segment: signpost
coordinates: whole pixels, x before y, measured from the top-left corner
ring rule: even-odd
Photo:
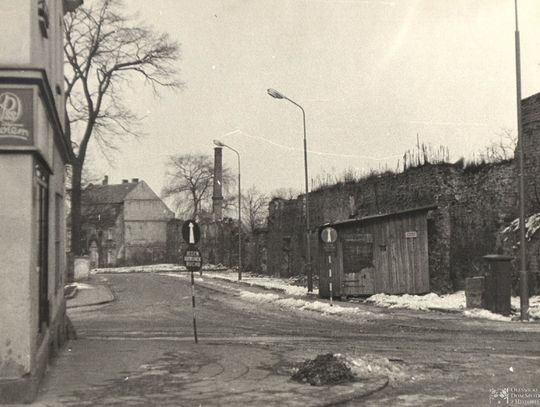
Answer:
[[[320,236],[322,241],[324,244],[324,248],[328,255],[328,270],[329,286],[330,306],[333,306],[333,295],[332,258],[332,254],[335,250],[335,243],[338,237],[337,232],[334,228],[330,227],[325,227],[321,232]]]
[[[184,253],[183,258],[184,265],[187,270],[191,272],[191,291],[192,299],[193,319],[194,339],[197,344],[198,340],[196,324],[196,315],[195,311],[196,307],[195,298],[195,290],[194,271],[200,271],[202,268],[202,257],[200,252],[195,245],[200,239],[200,230],[196,222],[192,220],[187,220],[182,227],[182,234],[184,241],[189,244]]]

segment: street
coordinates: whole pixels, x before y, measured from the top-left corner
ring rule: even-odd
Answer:
[[[36,405],[51,406],[116,406],[333,405],[343,395],[353,390],[355,397],[344,397],[340,405],[457,406],[490,405],[490,389],[520,388],[538,392],[540,372],[540,325],[512,323],[470,319],[451,313],[428,313],[406,310],[391,310],[355,303],[363,312],[349,316],[331,316],[316,312],[285,310],[263,301],[251,301],[239,291],[267,294],[261,290],[223,281],[196,281],[198,344],[193,341],[191,297],[189,280],[184,272],[183,278],[154,274],[109,274],[99,277],[106,279],[116,297],[114,302],[100,306],[70,309],[69,313],[79,338],[69,342],[48,372]],[[325,353],[338,353],[355,360],[371,361],[364,370],[367,376],[360,383],[348,386],[318,387],[293,382],[290,378],[294,368],[303,361]]]

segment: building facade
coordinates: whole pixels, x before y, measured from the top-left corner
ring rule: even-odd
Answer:
[[[64,184],[65,164],[70,161],[70,147],[64,133],[63,48],[63,16],[81,2],[64,0],[3,0],[2,5],[2,23],[0,27],[0,184],[3,190],[0,199],[0,295],[0,402],[28,402],[34,398],[51,351],[63,342],[65,333],[65,304],[63,288],[66,274],[65,247],[65,189]]]
[[[90,185],[83,191],[81,200],[83,245],[90,257],[91,267],[111,267],[125,265],[149,264],[164,262],[167,256],[167,225],[174,218],[174,214],[146,183],[137,179],[125,180],[120,184],[109,184],[107,175],[101,185]]]

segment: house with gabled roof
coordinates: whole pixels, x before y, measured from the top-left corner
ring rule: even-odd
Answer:
[[[143,181],[135,178],[130,181],[124,179],[121,184],[109,184],[106,175],[101,185],[90,185],[83,191],[81,203],[82,219],[82,233],[83,245],[90,257],[91,267],[107,267],[125,265],[148,264],[163,262],[166,257],[167,233],[167,224],[174,218],[174,214],[152,189]]]

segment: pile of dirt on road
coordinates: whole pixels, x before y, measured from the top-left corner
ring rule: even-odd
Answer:
[[[308,383],[314,386],[332,385],[336,384],[347,383],[355,381],[355,377],[345,360],[341,355],[330,354],[319,355],[313,360],[306,360],[292,376],[293,380],[303,383]]]

